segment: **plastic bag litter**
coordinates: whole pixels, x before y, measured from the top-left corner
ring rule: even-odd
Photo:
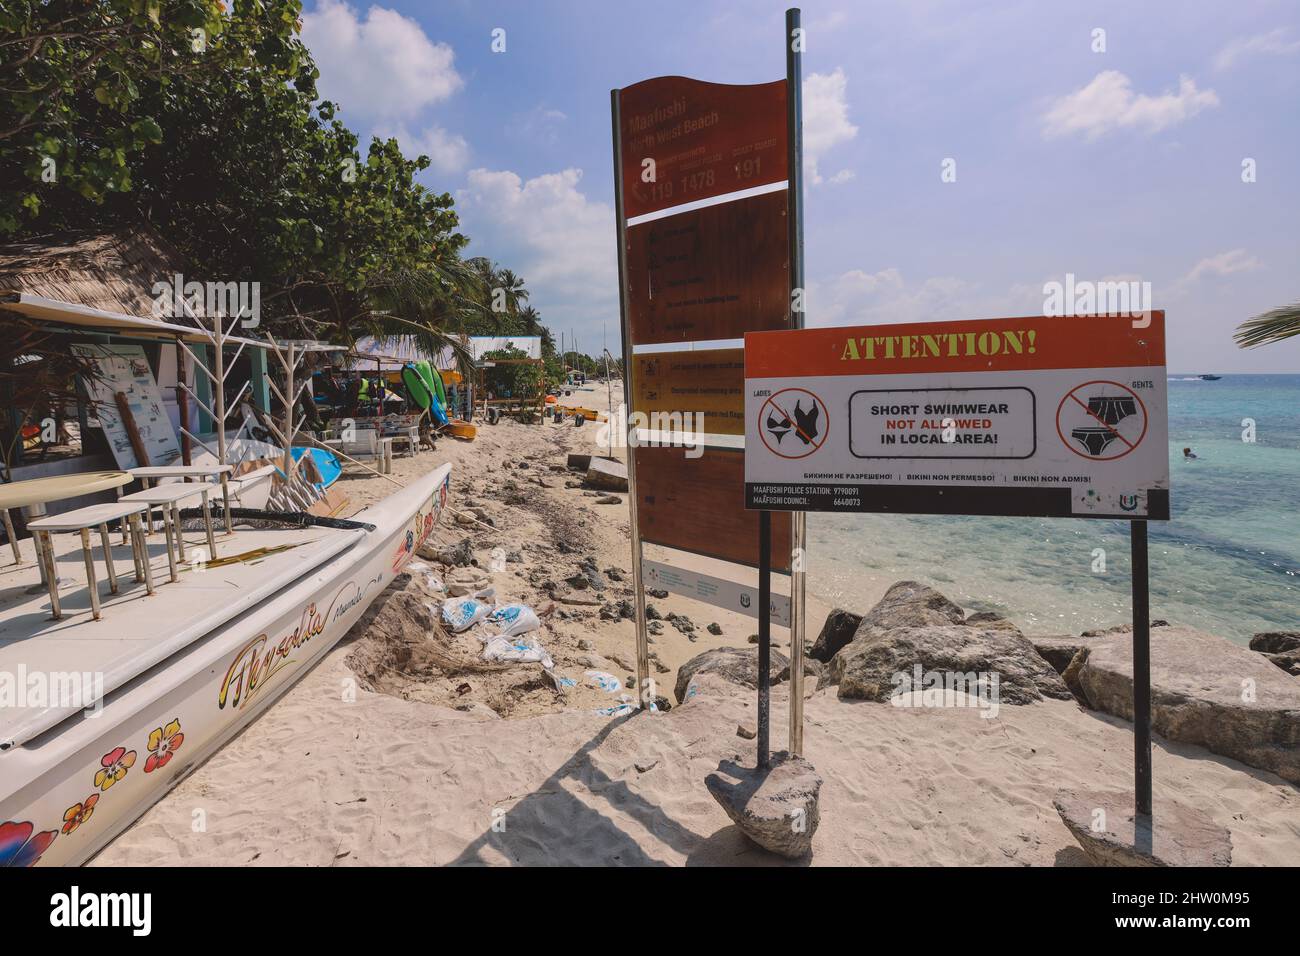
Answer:
[[[622,689],[622,683],[618,677],[609,673],[597,670],[588,670],[584,672],[588,685],[609,693],[616,693]]]
[[[424,586],[431,591],[445,591],[445,585],[442,579],[434,573],[430,572],[425,575],[424,580]]]
[[[443,602],[441,608],[441,616],[444,623],[454,632],[459,633],[471,627],[488,616],[492,610],[490,606],[475,598],[453,598]]]
[[[633,697],[627,694],[623,694],[618,698],[619,703],[613,706],[595,709],[595,713],[602,716],[619,717],[633,713],[635,709],[635,702]]]
[[[411,560],[406,564],[405,569],[410,572],[418,572],[428,570],[429,565],[419,560]]]
[[[501,636],[510,637],[526,633],[539,628],[541,623],[536,613],[531,607],[521,604],[498,605],[488,616],[487,620],[499,626]]]
[[[554,665],[552,658],[534,638],[509,638],[499,634],[486,640],[482,656],[488,660],[515,662],[537,662],[549,671]]]

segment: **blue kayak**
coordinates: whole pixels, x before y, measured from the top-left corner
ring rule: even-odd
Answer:
[[[295,462],[299,461],[305,453],[310,453],[324,481],[318,487],[327,488],[338,479],[342,471],[341,465],[336,455],[325,449],[310,447],[295,446],[290,450]]]

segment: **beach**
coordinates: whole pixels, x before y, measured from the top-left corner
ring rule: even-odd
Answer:
[[[394,480],[452,461],[451,509],[432,538],[431,553],[469,539],[478,567],[449,569],[425,555],[382,596],[342,643],[256,722],[190,775],[93,861],[91,865],[781,864],[783,860],[747,842],[702,784],[723,760],[753,764],[754,691],[705,674],[686,704],[674,694],[678,668],[712,647],[748,647],[755,621],[678,596],[646,597],[661,619],[685,614],[689,630],[663,621],[649,648],[667,712],[608,715],[620,697],[590,684],[585,672],[597,670],[626,682],[636,669],[633,622],[599,610],[632,599],[626,494],[608,505],[564,467],[569,453],[599,453],[597,424],[576,426],[556,423],[482,425],[474,443],[441,438],[436,451],[394,460]],[[1051,803],[1063,787],[1133,792],[1132,724],[1058,698],[1000,708],[992,719],[971,708],[897,708],[888,703],[845,700],[810,675],[805,682],[805,753],[825,781],[811,861],[817,865],[880,864],[1082,865],[1087,861]],[[1155,739],[1155,803],[1173,799],[1202,811],[1231,834],[1234,865],[1285,864],[1300,857],[1300,792],[1280,777],[1198,747]],[[450,580],[494,587],[496,600],[525,602],[542,616],[538,640],[574,685],[561,694],[532,662],[486,671],[449,669],[429,662],[424,631]],[[350,465],[340,484],[356,509],[391,492],[391,482]],[[897,579],[884,573],[864,577],[838,604],[865,613]],[[439,637],[438,653],[468,663],[482,643],[471,633]],[[787,743],[788,683],[773,687],[773,748]],[[811,643],[832,606],[818,590],[814,551],[807,638]],[[605,591],[556,587],[586,564],[599,569]],[[1072,632],[1030,627],[1010,607],[1006,614],[1028,634]],[[596,386],[581,399],[603,409],[606,388]],[[674,559],[716,573],[716,564],[675,554]],[[772,631],[777,652],[788,652],[787,633]],[[1125,621],[1125,607],[1107,615],[1107,625]]]

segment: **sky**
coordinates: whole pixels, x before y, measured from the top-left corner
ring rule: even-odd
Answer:
[[[1242,319],[1300,299],[1300,6],[1292,0],[1051,3],[828,0],[804,3],[805,229],[808,325],[849,325],[1043,314],[1046,282],[1149,281],[1153,308],[1166,310],[1170,372],[1300,372],[1300,339],[1243,352],[1230,337]],[[407,156],[429,155],[424,184],[453,194],[471,255],[485,255],[523,275],[544,325],[576,336],[584,353],[620,350],[609,91],[653,76],[678,74],[715,82],[754,84],[784,77],[784,4],[751,0],[657,0],[652,4],[605,0],[386,0],[380,3],[306,0],[303,35],[321,71],[320,90],[358,135],[396,136]]]

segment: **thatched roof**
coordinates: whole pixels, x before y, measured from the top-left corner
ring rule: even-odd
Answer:
[[[180,256],[151,230],[141,227],[114,235],[80,236],[54,236],[0,246],[0,291],[21,292],[126,315],[149,317],[154,306],[153,285],[158,282],[170,282],[174,274],[185,272]]]

